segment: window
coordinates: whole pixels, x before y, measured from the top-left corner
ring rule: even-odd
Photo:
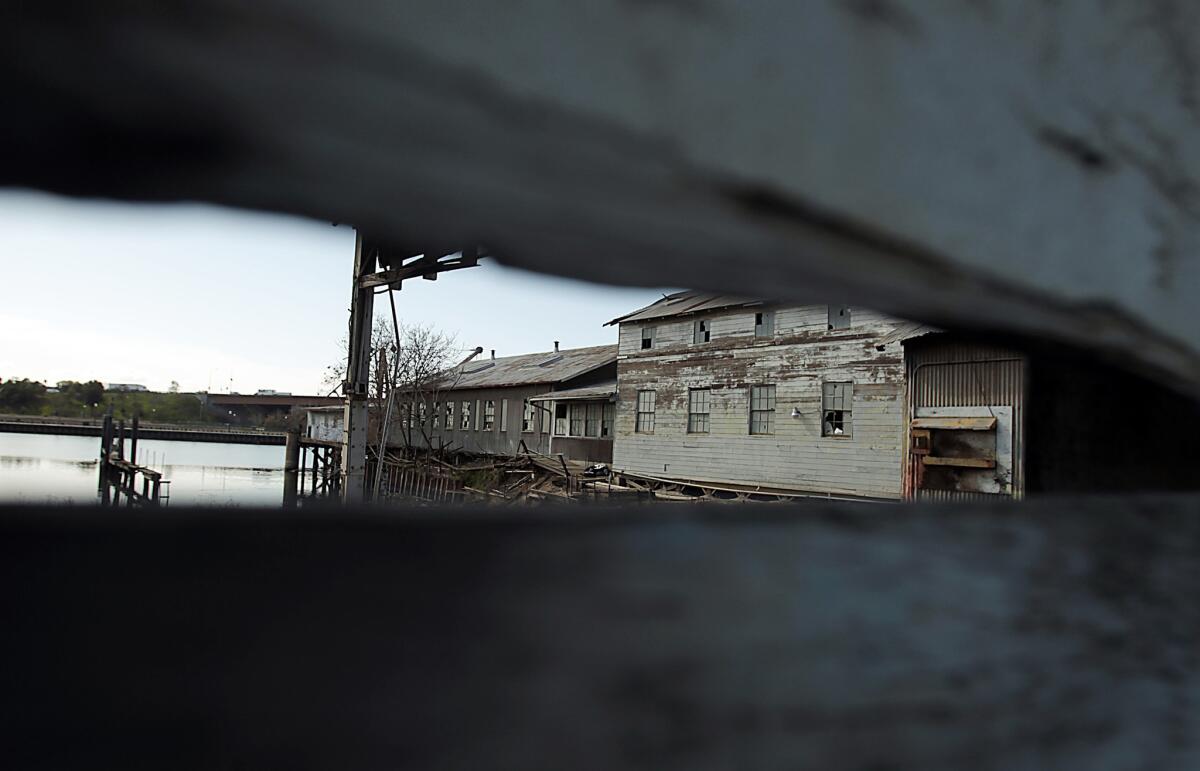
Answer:
[[[641,327],[641,349],[644,350],[652,349],[654,345],[655,333],[655,327]]]
[[[750,434],[759,435],[768,435],[773,434],[776,396],[776,387],[772,385],[751,386],[750,397]]]
[[[500,433],[507,433],[508,429],[508,399],[501,400]]]
[[[615,405],[610,402],[603,405],[603,408],[600,437],[611,437],[615,413]]]
[[[564,436],[568,435],[568,405],[565,403],[555,402],[555,411],[554,434],[560,436]]]
[[[637,395],[635,431],[641,433],[650,433],[654,431],[655,423],[655,408],[656,392],[652,390],[638,390]]]
[[[824,382],[822,388],[822,436],[849,436],[851,432],[851,425],[853,394],[853,382]]]
[[[418,414],[419,426],[423,428],[427,426],[428,424],[427,402],[423,399],[418,403]]]
[[[483,425],[482,427],[484,431],[493,431],[495,427],[495,404],[494,400],[486,400],[483,404]]]
[[[710,340],[709,320],[698,320],[694,322],[694,344],[708,343]]]
[[[523,403],[522,430],[523,433],[530,433],[534,432],[535,406],[526,398]]]
[[[849,306],[841,305],[830,305],[828,308],[828,330],[850,329],[851,313]]]
[[[688,415],[688,433],[709,433],[710,389],[689,389]]]
[[[462,401],[460,404],[460,430],[470,430],[472,426],[471,417],[471,401]]]
[[[570,406],[570,436],[584,436],[584,425],[586,405],[581,403],[572,403]]]
[[[591,403],[586,405],[586,410],[585,435],[589,437],[599,437],[603,406],[601,403]]]
[[[435,401],[433,404],[432,423],[431,424],[432,428],[437,429],[440,427],[440,422],[442,411],[441,401]]]
[[[762,311],[755,314],[755,321],[754,336],[757,338],[768,338],[774,336],[775,328],[775,311]]]
[[[453,417],[454,401],[446,401],[444,407],[444,426],[446,431],[451,431],[453,428]]]

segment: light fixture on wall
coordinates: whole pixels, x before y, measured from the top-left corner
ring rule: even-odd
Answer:
[[[794,406],[791,412],[791,418],[797,418],[801,417],[801,412],[797,406]]]

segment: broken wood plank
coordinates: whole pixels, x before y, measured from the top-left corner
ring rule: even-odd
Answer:
[[[992,469],[996,468],[996,460],[988,458],[967,458],[928,456],[923,456],[924,465],[935,466]]]
[[[974,431],[984,431],[995,430],[997,423],[996,417],[921,417],[912,419],[911,427],[915,429],[967,430]]]

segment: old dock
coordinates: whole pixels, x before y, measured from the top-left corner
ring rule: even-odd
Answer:
[[[164,424],[143,424],[140,428],[140,436],[145,439],[284,446],[286,436],[281,432],[271,432],[259,430],[232,428],[221,426],[191,426]],[[5,417],[0,420],[0,432],[36,434],[50,434],[99,437],[103,436],[103,418],[91,419],[76,419],[60,418],[46,419]]]

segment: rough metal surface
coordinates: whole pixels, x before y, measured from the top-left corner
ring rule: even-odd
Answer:
[[[960,2],[892,0],[594,2],[584,8],[549,0],[500,5],[459,0],[345,0],[75,2],[6,4],[1,12],[0,80],[11,119],[0,126],[0,182],[79,194],[151,199],[200,199],[356,223],[396,243],[485,243],[516,265],[594,280],[695,287],[748,296],[856,303],[923,320],[978,324],[1076,343],[1134,366],[1168,371],[1180,387],[1200,392],[1196,294],[1200,281],[1200,70],[1194,48],[1200,5],[1182,0]]]
[[[460,390],[538,385],[564,382],[616,362],[618,349],[615,344],[494,358],[476,358],[454,369],[440,387],[447,393]]]
[[[451,511],[301,514],[187,512],[97,518],[92,511],[0,510],[0,712],[6,765],[13,768],[200,768],[813,769],[1193,769],[1200,766],[1200,608],[1200,513],[1195,498],[1140,498],[1118,507],[1104,500],[1040,501],[1018,507],[958,507],[951,519],[932,507],[905,508],[826,503],[617,511],[549,509],[538,515]]]

